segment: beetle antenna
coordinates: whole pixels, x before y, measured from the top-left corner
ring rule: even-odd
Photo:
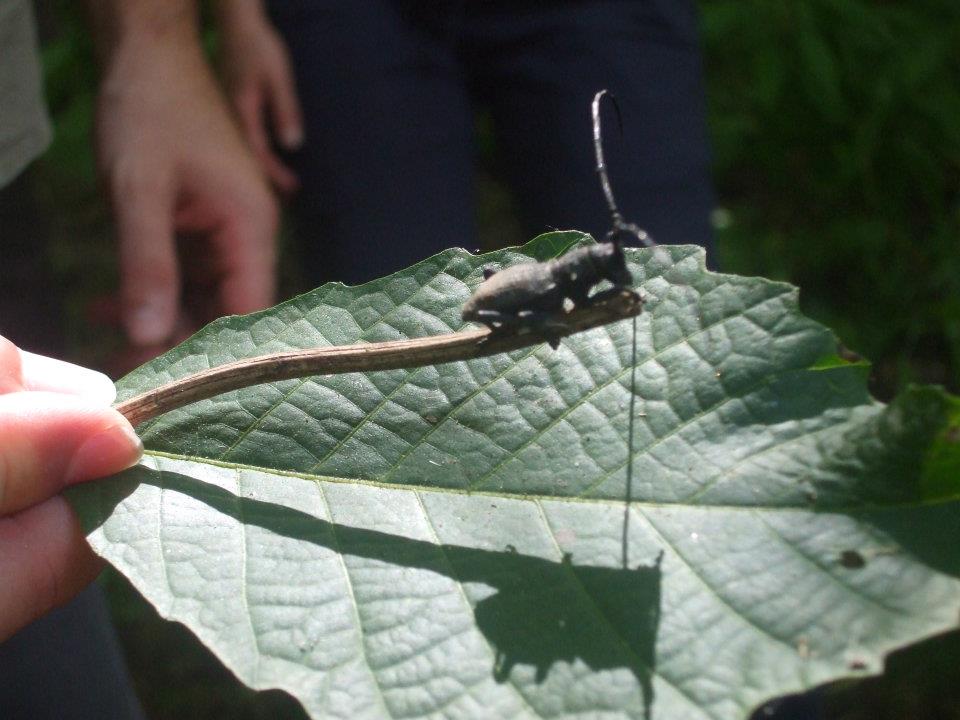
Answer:
[[[612,226],[605,237],[606,241],[617,244],[622,243],[622,235],[628,234],[637,238],[640,243],[648,247],[652,247],[656,244],[648,233],[635,224],[626,222],[620,212],[615,200],[609,178],[603,152],[600,112],[600,105],[603,98],[607,97],[612,103],[616,113],[619,128],[621,135],[623,131],[622,118],[619,106],[614,95],[603,89],[596,94],[592,103],[593,138],[596,161],[596,169],[600,179],[601,186],[611,217]]]

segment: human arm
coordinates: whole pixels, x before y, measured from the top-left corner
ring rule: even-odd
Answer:
[[[77,519],[60,492],[69,485],[114,473],[136,463],[143,449],[128,421],[110,406],[114,393],[113,384],[103,375],[77,366],[22,351],[0,336],[0,579],[0,643],[25,625],[73,597],[96,577],[103,564],[88,546]]]
[[[268,186],[229,112],[201,48],[196,0],[86,0],[103,71],[98,97],[96,129],[98,166],[114,210],[118,235],[122,316],[129,337],[138,345],[166,345],[218,314],[249,312],[272,304],[274,295],[278,208]],[[193,316],[181,298],[190,295],[212,300],[199,317]],[[178,238],[183,246],[178,255]]]

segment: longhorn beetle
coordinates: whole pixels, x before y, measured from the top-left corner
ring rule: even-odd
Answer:
[[[489,268],[484,268],[484,280],[462,307],[462,319],[485,324],[492,329],[515,329],[536,327],[548,329],[552,325],[563,325],[556,317],[563,309],[565,300],[569,300],[577,307],[582,307],[608,293],[588,296],[594,286],[603,280],[609,280],[615,287],[609,292],[622,291],[633,283],[626,265],[622,242],[623,234],[634,235],[647,246],[654,244],[647,234],[636,225],[625,222],[614,200],[603,156],[600,117],[600,101],[607,95],[613,102],[620,120],[619,109],[613,96],[602,90],[596,94],[592,103],[593,135],[598,174],[611,216],[612,227],[603,242],[576,249],[556,259],[515,265],[497,272]],[[550,344],[556,348],[558,340],[554,339]]]

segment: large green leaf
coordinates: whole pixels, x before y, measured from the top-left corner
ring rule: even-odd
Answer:
[[[316,717],[569,717],[741,718],[764,699],[846,675],[878,672],[889,650],[955,626],[960,608],[960,515],[956,402],[936,389],[916,389],[887,407],[867,396],[864,366],[841,361],[831,332],[798,314],[796,289],[766,280],[707,273],[696,247],[631,251],[632,270],[648,303],[640,318],[565,339],[557,352],[545,346],[480,360],[416,369],[288,381],[244,389],[170,413],[141,428],[148,451],[140,467],[72,493],[95,546],[167,617],[184,623],[251,687],[287,689]],[[523,248],[478,257],[453,249],[389,277],[356,288],[331,284],[260,314],[222,319],[120,382],[122,398],[212,365],[278,350],[429,335],[460,328],[459,306],[481,278],[481,266],[555,254],[582,236],[566,233],[546,235]]]

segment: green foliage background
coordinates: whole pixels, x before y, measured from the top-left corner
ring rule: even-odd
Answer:
[[[882,394],[915,379],[949,384],[956,390],[960,361],[960,6],[952,0],[877,2],[873,0],[807,0],[779,3],[756,0],[716,0],[701,2],[716,173],[720,202],[719,232],[722,266],[729,271],[786,279],[800,286],[807,312],[834,328],[848,346],[874,360]]]
[[[715,216],[723,270],[788,280],[802,287],[801,301],[807,313],[835,329],[846,345],[874,361],[874,388],[884,399],[910,381],[938,382],[960,391],[960,4],[954,0],[701,0],[702,28],[719,205]],[[89,40],[74,4],[61,3],[60,13],[43,17],[51,30],[45,43],[47,93],[58,133],[54,145],[35,171],[32,183],[51,231],[50,257],[66,294],[68,327],[76,356],[95,364],[121,342],[90,325],[89,300],[114,284],[107,212],[97,198],[89,141],[95,72]],[[274,715],[296,712],[283,698],[243,696],[199,649],[162,624],[113,578],[114,593],[139,689],[152,717],[201,717]],[[912,661],[899,664],[914,691],[904,696],[895,684],[872,688],[872,698],[901,698],[900,704],[890,702],[838,704],[834,717],[911,717],[912,708],[924,707],[923,717],[960,717],[958,702],[942,689],[959,685],[954,663],[939,673],[917,673]],[[503,188],[485,181],[481,216],[488,231],[511,226]],[[495,148],[495,140],[484,136],[483,148]],[[945,645],[957,657],[956,641]]]

